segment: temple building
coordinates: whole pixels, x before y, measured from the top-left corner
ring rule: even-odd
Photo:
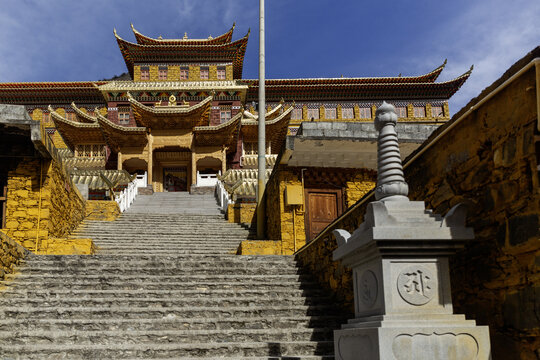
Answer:
[[[243,63],[250,32],[237,40],[233,40],[234,25],[222,35],[205,39],[191,39],[186,35],[181,39],[151,38],[140,33],[132,26],[136,42],[126,41],[113,31],[131,80],[88,81],[84,82],[0,83],[0,103],[24,105],[32,119],[40,122],[67,161],[74,177],[92,171],[121,171],[128,176],[139,175],[150,190],[157,192],[203,190],[214,185],[218,176],[222,176],[229,170],[253,169],[257,167],[258,80],[242,78]],[[302,122],[371,122],[377,106],[384,100],[396,106],[400,121],[418,124],[441,124],[450,119],[448,100],[466,81],[472,69],[450,81],[436,82],[447,61],[427,74],[416,76],[350,78],[266,79],[266,97],[267,167],[272,168],[287,136],[294,136]],[[98,189],[89,189],[95,196],[100,197]]]

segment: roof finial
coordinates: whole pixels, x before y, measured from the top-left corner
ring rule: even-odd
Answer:
[[[187,40],[188,38],[187,32],[185,32],[183,38],[183,40]]]
[[[208,38],[210,40],[214,39],[213,38],[211,34],[210,34]]]
[[[161,34],[160,36],[159,34],[158,39],[161,40],[163,39]]]

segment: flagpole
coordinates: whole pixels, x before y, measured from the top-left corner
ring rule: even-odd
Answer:
[[[266,160],[265,155],[266,151],[265,130],[265,112],[266,108],[265,101],[265,30],[264,7],[264,0],[259,0],[259,85],[258,125],[258,176],[257,199],[257,239],[264,239],[264,205],[262,200],[265,188],[266,178],[265,180],[266,170]]]

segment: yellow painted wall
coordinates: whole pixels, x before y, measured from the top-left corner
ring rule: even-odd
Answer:
[[[45,239],[49,237],[54,237],[58,238],[67,236],[83,219],[85,203],[77,189],[73,187],[71,182],[64,174],[56,162],[29,158],[21,160],[15,170],[8,172],[8,191],[6,205],[6,233],[16,241],[28,249],[34,250],[36,245],[36,238]],[[40,170],[42,172],[40,188]]]
[[[236,204],[229,204],[227,211],[227,216],[228,222],[242,224],[252,224],[256,223],[256,219],[255,215],[256,211],[256,204],[252,203],[238,203]]]
[[[20,245],[0,230],[0,280],[3,280],[6,274],[11,274],[15,272],[15,267],[27,256],[27,251]]]

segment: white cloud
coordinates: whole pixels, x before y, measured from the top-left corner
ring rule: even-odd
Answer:
[[[471,99],[477,95],[499,77],[515,62],[521,58],[528,52],[540,44],[540,2],[527,0],[506,1],[498,0],[471,2],[470,8],[464,10],[463,15],[448,22],[444,28],[437,29],[432,36],[439,39],[441,45],[429,54],[428,61],[435,63],[448,56],[448,65],[439,80],[446,80],[457,77],[463,73],[474,63],[474,69],[472,75],[464,85],[450,101],[451,112],[455,113]]]

